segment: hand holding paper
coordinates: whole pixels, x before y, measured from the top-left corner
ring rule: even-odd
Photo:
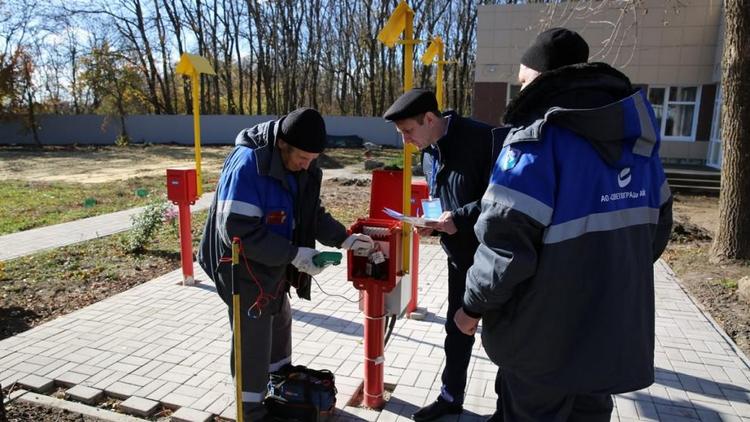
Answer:
[[[383,208],[384,212],[390,217],[400,221],[405,222],[414,226],[421,227],[426,227],[426,224],[430,222],[437,222],[437,219],[429,219],[421,217],[416,217],[406,216],[397,211],[391,209],[386,207],[387,208]]]
[[[454,234],[458,231],[453,220],[453,214],[449,211],[444,211],[441,215],[437,222],[428,222],[425,226],[435,230],[446,233],[450,235]]]
[[[439,223],[443,213],[440,199],[436,198],[434,199],[423,199],[421,203],[424,214],[422,217],[416,217],[406,216],[399,212],[388,208],[383,209],[388,216],[397,220],[405,222],[417,227],[426,227],[433,228],[435,223]]]

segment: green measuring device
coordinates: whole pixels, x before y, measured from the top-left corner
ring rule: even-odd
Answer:
[[[338,252],[320,252],[312,258],[314,264],[318,267],[324,267],[330,265],[340,265],[342,258],[342,253]]]

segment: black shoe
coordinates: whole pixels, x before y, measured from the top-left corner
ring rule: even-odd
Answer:
[[[496,411],[493,415],[486,419],[485,422],[504,422],[504,416],[500,411]]]
[[[463,409],[462,405],[446,401],[442,397],[438,397],[438,399],[432,403],[418,410],[412,415],[412,419],[417,422],[425,422],[434,420],[446,415],[453,415],[462,413]]]
[[[270,421],[274,419],[268,414],[268,412],[264,405],[253,405],[246,403],[243,407],[243,421],[248,422],[252,421],[253,422]]]

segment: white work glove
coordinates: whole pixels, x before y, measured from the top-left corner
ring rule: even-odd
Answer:
[[[374,241],[370,236],[363,234],[358,233],[354,233],[344,240],[341,246],[341,248],[348,250],[368,252],[374,248]]]
[[[297,268],[301,272],[314,276],[320,274],[324,269],[315,265],[312,258],[320,252],[315,249],[304,247],[299,247],[296,255],[291,264]]]

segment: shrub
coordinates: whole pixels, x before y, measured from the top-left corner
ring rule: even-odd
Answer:
[[[149,203],[141,213],[130,218],[134,226],[124,238],[122,247],[129,253],[141,253],[152,240],[160,227],[164,222],[166,212],[171,206],[169,202],[163,199]]]
[[[130,138],[126,135],[119,135],[115,140],[115,145],[119,147],[125,147],[129,145],[130,143]]]

